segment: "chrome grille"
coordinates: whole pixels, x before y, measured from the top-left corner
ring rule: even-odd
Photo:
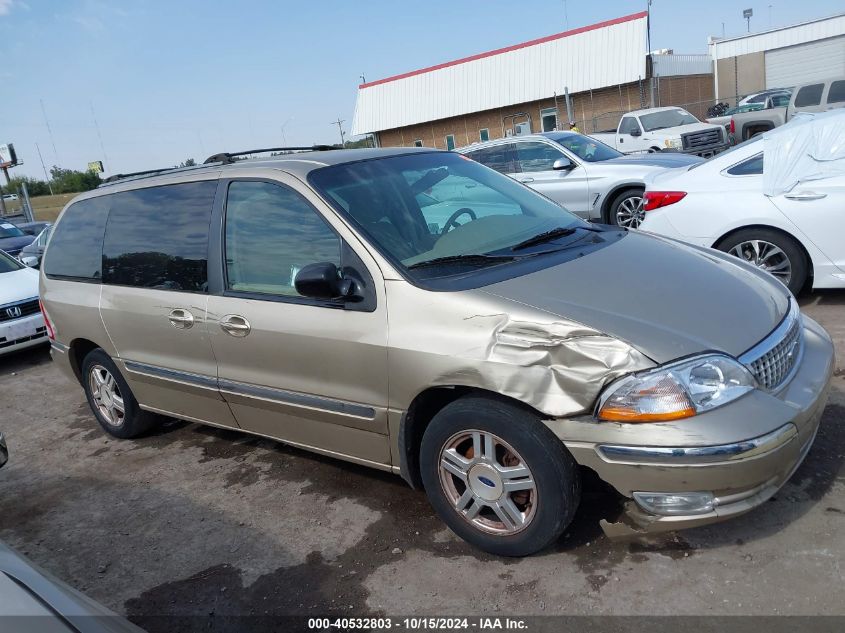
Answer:
[[[797,309],[795,309],[795,316],[787,326],[785,335],[782,328],[778,328],[763,343],[775,344],[769,350],[756,358],[747,361],[746,365],[764,389],[773,390],[779,387],[787,378],[795,367],[799,359],[803,342],[803,334],[801,320],[797,316]],[[778,335],[782,337],[778,342]],[[791,317],[792,313],[787,318]]]
[[[4,305],[0,307],[0,322],[13,320],[32,315],[40,311],[38,298],[28,300]]]

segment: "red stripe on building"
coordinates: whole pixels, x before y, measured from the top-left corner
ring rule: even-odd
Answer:
[[[594,24],[582,27],[502,48],[447,62],[417,70],[358,85],[359,89],[370,87],[445,68],[497,55],[587,32],[646,17],[649,12],[643,11],[637,13]]]

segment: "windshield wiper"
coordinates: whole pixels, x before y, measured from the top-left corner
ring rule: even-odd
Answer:
[[[474,265],[483,265],[492,264],[515,260],[516,256],[503,255],[465,254],[440,257],[415,263],[408,266],[408,270],[453,263]]]
[[[578,226],[574,227],[560,227],[538,234],[519,243],[513,246],[510,250],[515,251],[527,248],[539,244],[550,241],[559,237],[565,237],[573,234],[579,229],[596,232],[601,232],[601,229],[589,226]]]

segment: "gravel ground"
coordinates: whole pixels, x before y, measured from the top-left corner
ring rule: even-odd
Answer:
[[[151,631],[172,630],[162,615],[220,616],[254,614],[362,615],[463,614],[742,614],[845,615],[842,597],[845,514],[845,292],[826,292],[803,297],[804,310],[823,324],[836,339],[838,371],[816,443],[802,466],[780,492],[763,507],[730,522],[632,542],[611,542],[603,536],[597,522],[618,512],[620,499],[598,481],[587,482],[580,510],[567,534],[552,549],[523,560],[499,559],[474,550],[451,534],[432,512],[423,493],[411,491],[398,477],[317,456],[256,437],[173,420],[151,436],[133,442],[110,439],[97,427],[78,385],[65,381],[43,348],[0,358],[1,427],[7,436],[11,458],[0,474],[0,538],[70,584]]]

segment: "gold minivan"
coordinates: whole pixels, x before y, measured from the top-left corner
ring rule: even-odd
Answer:
[[[621,522],[603,525],[610,535],[677,529],[731,517],[763,504],[786,481],[810,449],[824,406],[834,362],[831,339],[819,325],[801,314],[790,292],[770,275],[727,255],[640,232],[585,222],[520,183],[455,153],[412,148],[302,152],[256,160],[223,153],[201,166],[118,178],[74,199],[63,212],[50,238],[41,272],[41,296],[54,359],[83,388],[98,423],[116,438],[139,438],[164,415],[247,432],[401,475],[410,485],[424,489],[438,514],[457,534],[484,550],[504,555],[527,555],[556,540],[577,513],[582,469],[591,469],[628,499]]]

